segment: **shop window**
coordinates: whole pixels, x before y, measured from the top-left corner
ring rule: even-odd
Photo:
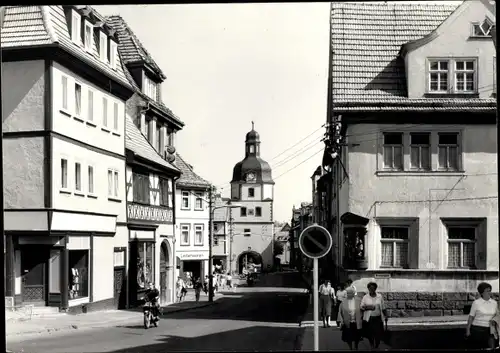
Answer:
[[[60,273],[61,265],[60,250],[50,250],[49,273],[49,293],[60,293]]]
[[[133,174],[133,199],[135,203],[150,204],[150,186],[149,175],[135,172]]]
[[[139,289],[143,289],[147,288],[148,284],[153,282],[154,276],[153,270],[154,270],[153,264],[154,258],[154,244],[151,242],[138,242],[137,277],[137,282]]]
[[[89,267],[89,254],[88,250],[69,250],[69,287],[70,285],[69,298],[72,299],[76,299],[81,298],[88,297]]]

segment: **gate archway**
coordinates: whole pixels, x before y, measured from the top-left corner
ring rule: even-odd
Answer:
[[[244,268],[248,269],[249,268],[253,266],[251,265],[258,265],[262,266],[262,255],[254,251],[249,250],[241,253],[238,257],[238,274],[242,274]]]
[[[160,253],[160,261],[159,265],[160,269],[160,299],[161,303],[168,303],[172,301],[172,293],[170,283],[172,279],[172,267],[170,263],[170,253],[168,241],[164,240],[161,244]]]

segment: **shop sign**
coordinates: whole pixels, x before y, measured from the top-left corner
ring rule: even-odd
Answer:
[[[182,253],[177,253],[178,256],[180,260],[208,260],[208,252],[186,252]]]

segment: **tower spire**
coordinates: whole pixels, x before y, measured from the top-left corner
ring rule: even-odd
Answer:
[[[254,130],[254,121],[251,121],[252,125],[252,130]]]

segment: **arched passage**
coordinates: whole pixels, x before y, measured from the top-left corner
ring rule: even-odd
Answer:
[[[249,270],[249,269],[254,267],[254,265],[262,266],[262,256],[258,253],[254,251],[245,251],[241,253],[238,257],[238,270],[239,274],[242,274],[244,269]]]
[[[160,271],[160,297],[161,303],[167,303],[172,302],[173,296],[170,283],[171,283],[173,276],[173,269],[170,262],[171,255],[170,251],[170,247],[167,240],[165,240],[161,243],[160,256],[160,265],[159,263]]]

